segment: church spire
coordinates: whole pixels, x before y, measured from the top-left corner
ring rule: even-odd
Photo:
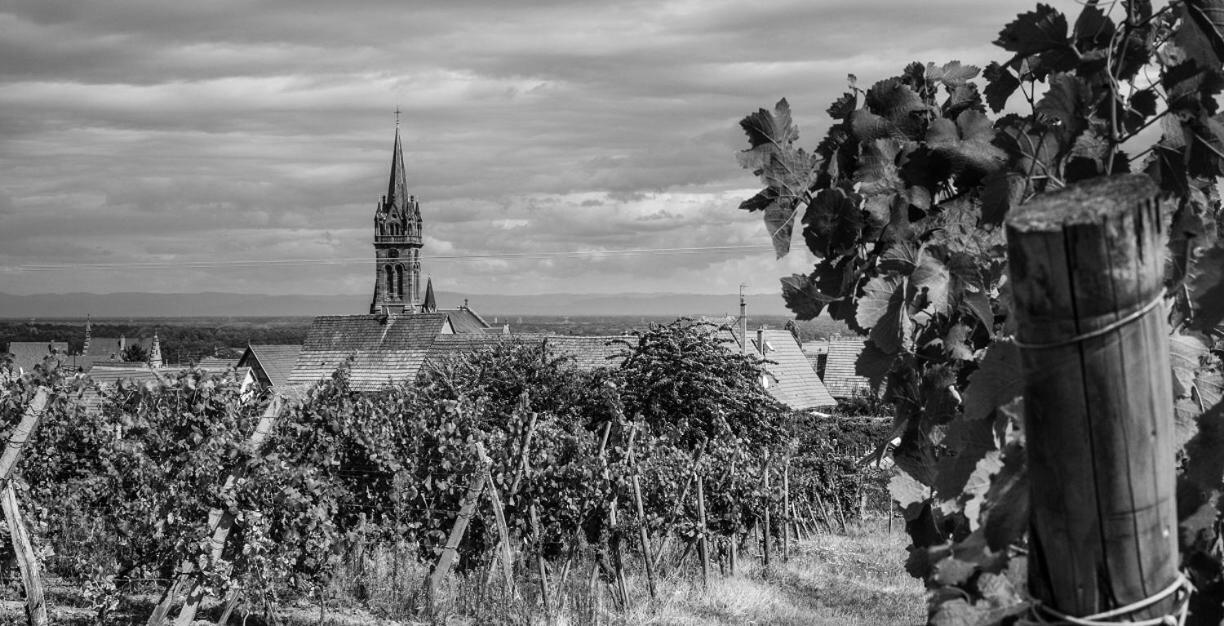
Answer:
[[[432,286],[432,281],[431,277],[427,277],[426,291],[422,307],[423,312],[430,313],[436,312],[437,308],[436,300]]]
[[[153,368],[160,368],[163,366],[163,362],[158,335],[155,332],[149,354],[149,365]]]
[[[407,192],[405,168],[402,153],[402,144],[399,130],[397,114],[397,120],[390,176],[385,206],[392,210],[398,209],[401,216],[409,206],[411,200]]]

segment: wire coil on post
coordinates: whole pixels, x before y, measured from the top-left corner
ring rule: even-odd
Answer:
[[[1077,626],[1111,626],[1115,624],[1124,623],[1136,626],[1183,626],[1188,615],[1189,599],[1194,590],[1194,586],[1187,577],[1179,573],[1177,580],[1156,594],[1122,607],[1108,611],[1086,616],[1078,617],[1067,615],[1041,603],[1035,604],[1030,612],[1037,624],[1068,623]],[[1164,616],[1135,621],[1126,618],[1131,614],[1160,602],[1175,594],[1180,594],[1177,600],[1178,607],[1173,613]],[[1050,622],[1046,616],[1058,621]]]

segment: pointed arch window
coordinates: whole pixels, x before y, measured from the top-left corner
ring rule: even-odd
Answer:
[[[398,264],[395,266],[396,284],[396,298],[403,299],[403,266]]]
[[[386,298],[394,297],[395,290],[394,275],[393,269],[390,265],[386,265],[384,268],[386,289],[385,287]]]

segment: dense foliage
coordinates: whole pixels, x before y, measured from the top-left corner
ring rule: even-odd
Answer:
[[[39,385],[52,389],[52,402],[20,466],[23,504],[49,572],[85,588],[103,621],[136,582],[166,586],[186,562],[209,596],[220,597],[241,591],[250,606],[275,607],[286,594],[308,594],[325,586],[345,559],[378,544],[415,545],[422,561],[433,562],[440,553],[473,480],[488,470],[509,530],[525,551],[561,561],[588,547],[610,578],[622,551],[636,551],[636,527],[643,523],[655,538],[669,532],[689,543],[702,536],[691,479],[703,481],[709,535],[716,545],[744,541],[766,505],[779,504],[780,481],[765,489],[763,472],[779,472],[793,456],[795,500],[819,493],[837,510],[853,513],[860,486],[842,481],[854,460],[844,453],[830,464],[804,455],[834,453],[828,441],[795,437],[797,417],[765,391],[760,361],[726,346],[731,334],[708,325],[684,321],[649,328],[623,340],[624,364],[588,373],[536,343],[505,342],[430,362],[418,380],[372,393],[353,393],[344,371],[288,399],[259,447],[250,444],[268,404],[244,395],[229,379],[198,370],[167,371],[161,382],[94,388],[87,378],[40,366],[20,376],[1,366],[0,424],[11,429]],[[483,499],[459,548],[459,569],[485,571],[501,537]],[[209,544],[214,510],[233,515],[233,530],[217,552]],[[633,475],[639,478],[645,518],[634,515]],[[611,524],[616,501],[621,515]]]
[[[1215,239],[1221,210],[1215,181],[1224,171],[1224,126],[1216,108],[1224,77],[1224,4],[1216,0],[1184,0],[1156,10],[1145,0],[1114,3],[1085,2],[1074,21],[1045,3],[1007,23],[994,43],[1008,55],[983,69],[958,62],[909,64],[901,74],[864,88],[850,75],[848,90],[826,110],[834,123],[812,153],[797,146],[798,132],[786,101],[743,118],[750,148],[739,154],[740,163],[760,176],[766,187],[740,208],[762,212],[779,257],[788,252],[797,222],[805,245],[819,260],[810,274],[782,278],[782,295],[800,320],[826,313],[870,338],[857,370],[884,385],[897,414],[892,434],[902,439],[893,456],[902,471],[893,481],[893,494],[905,508],[913,542],[908,567],[933,587],[932,620],[990,624],[1023,611],[1023,558],[1008,559],[1025,541],[1024,441],[1017,397],[1018,363],[1001,225],[1011,209],[1036,196],[1095,176],[1144,171],[1170,196],[1167,278],[1179,430],[1183,436],[1183,554],[1200,589],[1219,589],[1219,553],[1213,550],[1216,495],[1222,487],[1217,435],[1221,382],[1217,326],[1224,317],[1223,248]],[[1204,601],[1219,608],[1221,597]]]

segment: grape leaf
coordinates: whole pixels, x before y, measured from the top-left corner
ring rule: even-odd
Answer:
[[[850,92],[846,92],[829,106],[826,112],[831,117],[836,120],[843,120],[857,109],[857,98],[855,94]]]
[[[1187,280],[1191,298],[1193,314],[1191,328],[1202,331],[1210,331],[1224,321],[1224,245],[1218,243],[1194,256],[1193,263]]]
[[[1008,171],[1004,169],[998,169],[984,177],[981,194],[982,210],[982,222],[999,226],[1013,207],[1019,206],[1024,196],[1026,185],[1025,177],[1017,173]]]
[[[962,65],[959,60],[953,60],[939,67],[932,63],[928,63],[925,70],[925,76],[927,80],[941,83],[950,89],[964,85],[980,73],[980,68],[972,65]]]
[[[886,354],[894,354],[900,351],[904,345],[906,324],[910,320],[903,312],[905,301],[905,282],[903,278],[892,276],[878,276],[871,279],[863,288],[863,296],[859,299],[856,321],[859,326],[870,331],[870,337],[877,347]]]
[[[862,144],[859,166],[855,172],[854,181],[860,185],[859,192],[865,196],[883,193],[892,193],[903,187],[896,161],[901,149],[900,143],[895,140],[885,139],[876,139]]]
[[[941,560],[935,564],[932,579],[936,582],[943,585],[963,585],[977,569],[977,565],[950,556]]]
[[[1004,108],[1008,99],[1020,86],[1020,81],[1008,68],[1001,66],[995,61],[988,65],[983,74],[988,83],[984,93],[986,100],[992,111],[998,113]]]
[[[1078,76],[1068,73],[1057,73],[1049,78],[1047,92],[1036,105],[1035,109],[1038,114],[1058,121],[1058,126],[1068,138],[1076,136],[1083,130],[1093,96],[1091,88]]]
[[[892,498],[899,506],[908,520],[917,515],[917,509],[928,499],[930,491],[928,487],[917,480],[908,473],[901,471],[895,471],[888,484],[888,489]]]
[[[1029,510],[1029,485],[1025,453],[1021,444],[1010,443],[1003,450],[1003,465],[995,476],[986,495],[981,520],[981,529],[988,547],[994,551],[1003,551],[1023,537],[1028,528]]]
[[[1224,59],[1224,0],[1185,0],[1186,11],[1193,21],[1207,38],[1216,54],[1220,59]]]
[[[999,462],[992,421],[986,420],[969,420],[961,416],[950,424],[943,444],[949,449],[951,455],[939,458],[935,480],[935,493],[940,502],[940,507],[946,514],[961,509],[969,500],[984,495],[990,484],[989,475],[998,470]],[[970,521],[976,527],[976,517]],[[983,472],[977,472],[980,464]]]
[[[970,109],[961,113],[955,121],[945,118],[939,118],[930,125],[926,138],[926,143],[934,152],[947,158],[953,164],[953,171],[959,171],[968,168],[983,172],[990,172],[998,169],[1006,159],[1006,153],[993,143],[995,133],[992,122],[982,112]]]
[[[915,114],[926,111],[930,108],[915,91],[899,79],[891,78],[876,83],[865,93],[865,105],[873,112],[889,120],[909,138],[917,139],[922,126],[921,122]]]
[[[925,324],[934,316],[947,314],[951,307],[949,296],[949,283],[950,275],[947,266],[928,249],[919,252],[919,262],[908,282],[915,295],[911,302],[911,313],[917,322]]]
[[[1065,16],[1060,12],[1045,4],[1038,4],[1036,10],[1018,15],[1016,19],[1005,26],[994,43],[1006,50],[1024,55],[1031,55],[1068,44],[1067,30],[1068,26]]]
[[[806,275],[796,274],[789,277],[780,278],[782,285],[782,294],[788,309],[795,313],[797,319],[803,321],[813,319],[818,316],[826,304],[838,298],[821,293],[814,282]]]
[[[999,472],[1002,467],[1001,454],[996,450],[989,450],[978,462],[965,482],[961,498],[963,502],[963,512],[967,519],[971,530],[976,530],[980,524],[980,515],[994,476]],[[993,445],[994,441],[992,432],[991,442]]]
[[[797,210],[792,203],[775,201],[764,210],[764,221],[766,228],[770,235],[777,258],[782,258],[789,253],[792,237],[794,221],[793,217]]]
[[[771,154],[776,150],[781,149],[799,139],[798,129],[793,123],[790,107],[788,101],[784,97],[776,104],[773,113],[763,108],[754,113],[747,116],[740,121],[740,125],[747,135],[751,148],[747,152],[752,152],[759,148],[768,148],[764,152]]]
[[[976,371],[969,375],[967,388],[964,394],[964,415],[966,420],[986,420],[995,409],[1012,401],[1023,394],[1023,381],[1019,374],[1021,370],[1019,350],[1011,340],[997,340],[988,347]]]
[[[804,226],[803,235],[809,249],[817,258],[829,258],[841,256],[855,247],[864,226],[863,216],[854,199],[839,188],[822,189],[809,204],[802,220]]]

